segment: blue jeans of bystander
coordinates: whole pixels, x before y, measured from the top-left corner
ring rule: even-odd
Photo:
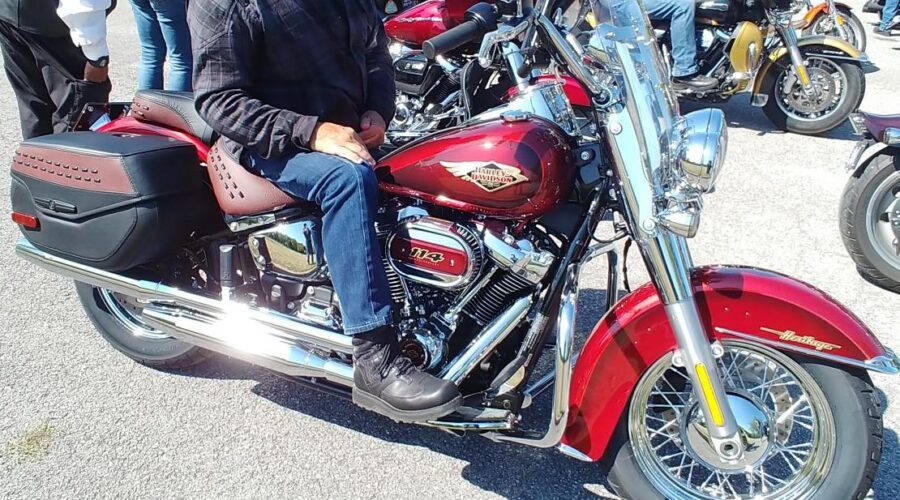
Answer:
[[[141,54],[138,75],[138,89],[161,89],[181,91],[190,91],[192,87],[192,57],[190,36],[186,18],[186,0],[131,0],[134,15],[141,46]],[[164,85],[164,69],[168,61],[168,77]]]
[[[651,20],[668,21],[670,25],[670,35],[672,47],[672,56],[674,60],[673,71],[673,77],[682,77],[692,75],[698,71],[696,56],[697,47],[695,29],[695,0],[645,0],[644,5]]]

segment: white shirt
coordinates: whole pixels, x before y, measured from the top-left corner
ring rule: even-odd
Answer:
[[[71,37],[76,46],[80,47],[87,58],[94,61],[109,54],[107,41],[106,12],[111,4],[111,0],[59,0],[57,14],[69,28]]]

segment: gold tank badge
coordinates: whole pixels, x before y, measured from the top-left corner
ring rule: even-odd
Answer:
[[[450,162],[442,161],[441,165],[453,175],[471,183],[490,193],[515,185],[528,180],[522,173],[520,169],[516,167],[496,162]]]
[[[761,330],[773,334],[778,335],[779,339],[783,341],[801,344],[814,348],[818,351],[829,351],[842,348],[842,346],[821,341],[812,336],[802,336],[791,330],[781,331],[764,327],[760,327]]]

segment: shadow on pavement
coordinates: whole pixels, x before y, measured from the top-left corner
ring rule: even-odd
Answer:
[[[741,128],[757,132],[760,136],[770,134],[788,135],[787,133],[777,128],[768,119],[761,108],[750,106],[750,94],[744,93],[737,96],[726,102],[718,103],[709,103],[690,101],[681,101],[682,114],[695,110],[710,107],[721,109],[725,114],[728,127]],[[846,121],[836,128],[817,136],[831,139],[851,141],[857,140],[850,123]]]

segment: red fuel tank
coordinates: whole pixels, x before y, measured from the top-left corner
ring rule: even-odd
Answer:
[[[384,157],[375,168],[382,190],[391,194],[415,197],[434,204],[468,212],[506,219],[532,218],[542,215],[567,198],[573,187],[575,169],[569,140],[557,126],[538,118],[532,118],[526,121],[507,122],[499,119],[441,132],[410,144]]]
[[[392,39],[416,46],[460,23],[464,20],[465,11],[479,1],[477,0],[427,0],[385,21],[385,29],[388,36]]]

